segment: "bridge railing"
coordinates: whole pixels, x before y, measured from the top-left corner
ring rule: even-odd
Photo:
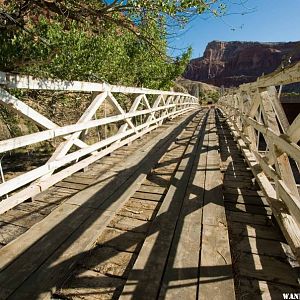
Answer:
[[[73,81],[66,81],[47,79],[36,79],[30,76],[21,76],[0,72],[0,104],[21,116],[35,123],[42,130],[37,132],[0,141],[0,154],[26,146],[61,137],[63,141],[58,145],[51,156],[45,164],[6,181],[4,173],[0,187],[0,213],[4,212],[47,189],[68,176],[87,166],[118,148],[131,142],[158,127],[167,119],[171,119],[179,115],[194,109],[198,106],[198,99],[188,94],[140,88],[111,85],[104,83],[97,83]],[[60,126],[55,123],[16,97],[11,94],[10,89],[23,89],[27,90],[76,92],[93,93],[92,101],[75,124]],[[116,133],[91,144],[86,143],[84,137],[86,130],[115,123],[118,129]],[[126,112],[117,99],[120,94],[133,97],[131,108]],[[103,108],[104,103],[114,109],[116,114],[95,119],[96,112]],[[141,122],[136,122],[138,117]]]
[[[283,86],[294,83],[300,82],[300,62],[293,66],[260,78],[255,82],[241,85],[238,89],[232,90],[222,97],[218,102],[219,108],[223,111],[243,153],[267,199],[278,222],[285,236],[299,259],[300,255],[300,200],[297,179],[299,182],[300,149],[299,145],[300,135],[300,112],[292,123],[290,124],[281,104],[280,100],[280,96]]]

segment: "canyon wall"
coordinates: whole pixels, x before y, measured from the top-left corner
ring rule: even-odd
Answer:
[[[199,81],[219,86],[230,87],[237,86],[243,83],[254,81],[261,75],[270,73],[279,68],[281,68],[300,60],[300,42],[274,43],[244,42],[240,42],[236,41],[232,42],[213,41],[208,44],[204,53],[203,57],[192,59],[189,64],[183,76],[187,79],[195,81]]]

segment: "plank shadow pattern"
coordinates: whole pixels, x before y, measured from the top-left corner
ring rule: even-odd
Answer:
[[[54,295],[54,299],[206,299],[213,291],[216,299],[234,299],[233,278],[225,214],[221,192],[221,187],[217,141],[213,109],[208,113],[199,115],[189,124],[146,178],[140,187],[125,204],[98,238],[96,246],[92,250],[77,266],[73,274]]]
[[[200,111],[195,111],[175,120],[158,130],[158,135],[149,134],[149,140],[144,144],[133,143],[139,150],[125,160],[121,157],[121,161],[114,172],[110,167],[100,175],[98,168],[102,169],[102,163],[92,169],[90,175],[95,172],[96,178],[86,177],[92,181],[88,187],[68,198],[41,221],[37,223],[21,235],[0,249],[0,299],[41,299],[48,298],[50,293],[56,290],[57,285],[63,281],[81,257],[87,254],[96,241],[97,237],[106,227],[111,220],[135,191],[139,189],[140,183],[178,135],[194,117]],[[116,156],[112,155],[110,159]]]
[[[283,299],[283,293],[298,293],[300,289],[298,280],[299,274],[299,267],[295,257],[292,253],[279,228],[266,201],[234,140],[233,136],[223,116],[220,111],[216,111],[216,115],[221,157],[221,165],[224,173],[223,184],[223,191],[229,230],[230,242],[233,265],[235,276],[235,286],[237,299],[247,300],[248,299]]]

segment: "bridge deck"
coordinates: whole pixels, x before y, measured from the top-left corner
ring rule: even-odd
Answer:
[[[291,252],[271,215],[271,211],[256,183],[219,112],[205,108],[197,112],[176,119],[128,146],[121,148],[93,165],[85,172],[76,173],[37,197],[34,202],[24,203],[0,216],[0,269],[0,299],[33,299],[51,297],[59,299],[184,299],[281,299],[283,292],[299,292],[296,269],[297,265]]]

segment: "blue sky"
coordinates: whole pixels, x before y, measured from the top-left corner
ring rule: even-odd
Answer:
[[[169,46],[182,49],[191,45],[193,49],[192,57],[198,57],[202,55],[208,42],[213,40],[230,41],[261,41],[265,42],[290,41],[300,41],[300,0],[249,0],[245,3],[246,9],[240,6],[233,6],[228,9],[228,13],[240,12],[245,11],[249,12],[254,8],[253,12],[244,15],[238,14],[233,14],[220,18],[204,16],[199,16],[183,30],[178,32],[177,37],[169,40]],[[182,50],[169,49],[170,55],[175,56],[180,54]]]

